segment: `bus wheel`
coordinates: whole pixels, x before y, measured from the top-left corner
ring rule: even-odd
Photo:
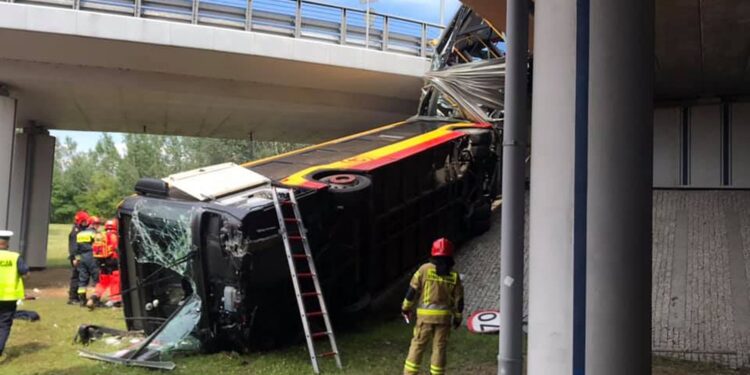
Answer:
[[[318,179],[329,186],[328,192],[332,195],[336,203],[346,206],[351,206],[361,204],[366,197],[372,183],[369,177],[362,175],[347,173],[329,175]]]

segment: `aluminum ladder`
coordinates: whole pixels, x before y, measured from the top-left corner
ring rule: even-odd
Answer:
[[[292,281],[313,369],[315,374],[320,374],[318,358],[335,357],[337,368],[341,369],[342,365],[333,330],[309,244],[297,201],[293,190],[271,186],[271,191],[279,225],[279,233],[282,237]],[[315,339],[328,336],[331,352],[317,353],[315,347]],[[326,330],[318,332],[311,332],[311,318],[322,318]],[[317,297],[319,311],[307,311],[306,302]],[[307,271],[298,272],[299,263],[307,263]],[[290,207],[293,217],[286,216],[284,206]],[[311,285],[312,290],[302,289]],[[301,247],[304,252],[299,252]],[[293,229],[291,235],[289,229]]]

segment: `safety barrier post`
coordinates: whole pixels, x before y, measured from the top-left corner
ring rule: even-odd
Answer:
[[[382,48],[383,52],[388,50],[388,46],[389,32],[388,30],[389,26],[389,17],[387,16],[383,16],[384,21],[383,25],[382,44]]]
[[[295,21],[295,26],[294,35],[297,39],[301,36],[302,18],[302,2],[301,0],[297,0],[296,2]]]
[[[342,8],[342,12],[340,30],[340,44],[346,44],[347,34],[347,10],[346,8]]]
[[[421,32],[420,54],[421,57],[426,57],[427,37],[427,26],[424,22],[422,25]]]
[[[245,19],[245,30],[250,31],[252,31],[252,14],[253,0],[247,0]]]

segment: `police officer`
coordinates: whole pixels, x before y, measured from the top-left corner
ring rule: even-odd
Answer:
[[[455,328],[459,327],[462,321],[463,303],[463,288],[458,273],[451,270],[454,264],[453,255],[453,245],[448,239],[440,238],[433,243],[430,262],[421,266],[412,277],[408,291],[402,305],[402,313],[408,320],[412,314],[412,308],[417,304],[417,318],[409,351],[404,367],[404,374],[418,374],[423,353],[428,344],[432,340],[432,353],[430,371],[431,375],[440,375],[445,374],[447,342],[451,325]]]
[[[71,274],[69,286],[69,297],[68,304],[72,305],[79,304],[80,302],[77,290],[78,290],[79,277],[78,268],[74,263],[77,252],[77,234],[88,226],[89,214],[84,211],[80,211],[75,214],[74,220],[74,224],[69,235],[69,245],[68,243],[69,254],[68,259],[71,265]]]
[[[93,216],[88,219],[88,227],[76,234],[76,252],[73,264],[77,267],[79,274],[77,294],[80,301],[81,306],[85,306],[87,301],[86,293],[90,280],[95,285],[99,280],[99,267],[93,256],[93,244],[97,234],[96,229],[99,219]]]
[[[17,306],[17,300],[24,300],[24,289],[22,275],[26,275],[29,271],[28,267],[17,252],[9,251],[9,241],[13,234],[11,231],[0,230],[0,363],[4,362],[8,357],[3,354],[5,346],[9,336]]]

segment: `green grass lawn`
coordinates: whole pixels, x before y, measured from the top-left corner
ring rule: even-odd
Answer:
[[[124,328],[120,310],[102,309],[91,312],[76,306],[65,305],[63,299],[56,298],[25,302],[23,308],[39,312],[43,319],[38,323],[18,322],[14,325],[7,352],[11,359],[2,366],[2,374],[106,374],[114,372],[121,374],[155,374],[149,370],[123,367],[85,359],[78,357],[77,351],[81,346],[71,342],[79,324],[86,323],[106,325],[115,328]],[[336,369],[331,358],[322,360],[324,372],[346,374],[397,374],[401,372],[410,339],[411,329],[398,319],[390,322],[367,323],[356,332],[347,332],[337,335],[345,370]],[[177,368],[173,374],[301,374],[312,373],[305,346],[299,345],[279,351],[241,355],[226,353],[176,358]],[[455,374],[495,374],[497,336],[483,336],[470,334],[464,328],[452,334],[450,343],[448,372]],[[101,343],[94,348],[101,352],[114,351]]]
[[[155,374],[152,370],[124,367],[80,358],[76,352],[83,347],[73,343],[72,339],[79,324],[86,323],[106,325],[115,328],[124,328],[121,310],[102,309],[91,312],[76,306],[65,305],[63,299],[58,298],[42,299],[26,302],[22,308],[38,311],[43,319],[38,323],[16,322],[6,352],[10,358],[0,369],[2,374],[63,374],[76,375],[99,374]],[[323,373],[373,375],[400,374],[410,338],[411,329],[398,319],[386,322],[366,322],[358,331],[339,333],[338,338],[344,364],[344,370],[336,370],[332,360],[323,360]],[[176,358],[177,368],[172,374],[312,374],[305,346],[298,345],[283,350],[250,354],[222,353]],[[491,335],[482,336],[471,334],[463,328],[453,332],[450,340],[448,374],[496,374],[496,360],[497,336]],[[656,358],[654,365],[654,375],[746,375],[750,372],[730,370],[717,366]],[[91,348],[102,353],[114,351],[101,342]],[[426,352],[425,361],[430,357]]]
[[[76,375],[99,374],[155,374],[151,370],[128,368],[80,358],[77,351],[83,347],[71,342],[79,324],[97,324],[115,328],[124,328],[121,310],[102,309],[91,312],[76,306],[66,306],[64,297],[43,289],[39,300],[26,302],[22,308],[39,312],[43,318],[39,323],[16,322],[6,352],[11,359],[0,368],[1,374],[65,374]],[[412,330],[399,320],[384,322],[367,322],[356,331],[344,332],[337,335],[344,364],[342,372],[334,367],[332,360],[322,360],[324,373],[375,375],[401,373]],[[234,353],[222,353],[176,358],[177,367],[173,374],[312,374],[305,345],[298,345],[283,350],[242,355]],[[448,374],[496,374],[497,336],[483,336],[471,334],[463,328],[452,334],[449,347]],[[654,358],[654,375],[750,375],[750,370],[732,370],[713,365]],[[67,259],[67,238],[70,228],[69,224],[51,224],[48,245],[48,268],[69,267]],[[114,351],[102,343],[91,348],[102,353]],[[61,270],[56,270],[64,286],[66,273]],[[430,356],[425,353],[425,364]]]
[[[68,236],[71,228],[71,224],[50,224],[49,229],[47,251],[47,267],[69,267],[69,261],[67,260],[68,254]]]

